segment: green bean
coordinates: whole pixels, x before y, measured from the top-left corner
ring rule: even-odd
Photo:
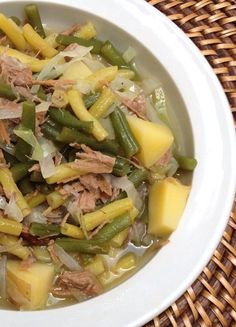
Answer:
[[[92,48],[91,53],[98,54],[100,54],[101,48],[103,43],[101,41],[94,38],[93,38],[89,40],[83,39],[75,36],[59,35],[58,35],[56,39],[56,42],[61,45],[67,46],[73,43],[76,43],[83,46],[88,47],[93,47],[93,50]]]
[[[44,224],[40,223],[34,222],[30,224],[29,233],[34,236],[44,237],[45,236],[50,236],[59,235],[60,233],[60,226],[55,224]]]
[[[148,171],[146,169],[140,168],[138,168],[134,170],[128,177],[129,180],[133,183],[136,188],[143,182],[146,180],[147,180],[148,176]]]
[[[15,165],[19,163],[19,162],[16,158],[16,157],[12,155],[5,151],[3,151],[5,160],[6,160],[7,164],[10,164],[10,167],[13,167]]]
[[[114,168],[113,166],[113,171],[112,173],[116,176],[124,176],[128,174],[130,170],[130,165],[128,160],[124,158],[120,157],[117,157],[115,163]]]
[[[30,176],[30,181],[33,182],[44,182],[44,179],[41,172],[35,171],[33,171]]]
[[[21,179],[18,184],[18,186],[22,194],[25,195],[30,193],[34,191],[34,189],[31,182],[30,181],[28,177],[24,177],[26,178]]]
[[[81,131],[89,133],[93,130],[93,122],[89,122],[81,121],[78,119],[68,111],[67,110],[59,109],[55,109],[51,108],[48,112],[50,118],[56,122],[57,123],[63,126],[75,128]]]
[[[46,196],[47,201],[49,206],[53,209],[57,209],[59,207],[63,204],[64,204],[65,200],[62,196],[61,194],[56,191],[55,191],[51,193]]]
[[[197,160],[191,157],[176,155],[175,157],[181,169],[192,171],[194,170],[197,164]]]
[[[16,16],[10,16],[9,18],[14,21],[17,26],[20,26],[21,24],[21,20]]]
[[[130,69],[129,65],[125,62],[122,56],[118,51],[112,44],[110,41],[106,41],[101,48],[101,53],[106,60],[112,65],[114,66],[118,66],[119,68],[123,68]]]
[[[11,144],[7,144],[3,143],[0,141],[0,148],[5,152],[6,152],[12,156],[15,156],[15,146]]]
[[[51,185],[49,185],[45,183],[41,184],[40,183],[39,188],[40,192],[46,195],[50,194],[53,190],[53,186]]]
[[[62,247],[65,251],[71,252],[75,252],[93,254],[107,254],[109,251],[109,247],[107,244],[103,244],[101,241],[97,240],[77,240],[69,238],[60,238],[55,241],[55,243]]]
[[[39,35],[43,38],[47,37],[46,36],[42,23],[41,19],[37,5],[33,4],[28,4],[30,5],[25,6],[25,12],[28,20],[30,24]]]
[[[147,180],[148,176],[148,171],[144,169],[140,169],[136,168],[128,177],[128,178],[134,185],[136,189],[140,184],[146,180]],[[126,198],[127,196],[126,192],[124,191],[117,196],[116,200]]]
[[[29,174],[29,172],[28,170],[32,167],[33,163],[31,162],[27,162],[29,163],[18,163],[15,165],[10,169],[13,177],[14,181],[17,182]]]
[[[8,85],[3,83],[0,83],[0,97],[2,97],[12,101],[16,99],[17,98],[13,91],[12,92],[12,88]]]
[[[117,107],[111,114],[110,116],[111,120],[115,133],[116,136],[124,152],[126,157],[130,158],[131,157],[137,153],[139,149],[139,146],[132,133],[129,126],[124,113],[122,112],[120,108]]]
[[[60,132],[57,127],[53,126],[50,122],[46,122],[42,125],[41,126],[41,131],[45,137],[51,140],[56,141],[60,134]]]
[[[84,95],[83,97],[83,101],[87,109],[91,107],[98,99],[99,98],[101,93],[99,92],[94,92],[96,93],[91,92],[89,93]]]
[[[21,127],[24,128],[29,129],[33,131],[34,134],[35,130],[35,106],[33,103],[26,101],[27,102],[23,102],[23,108],[21,122]],[[19,139],[15,147],[15,155],[19,161],[26,162],[30,159],[29,158],[32,148],[28,143],[21,139]]]
[[[130,226],[132,224],[132,220],[128,213],[124,213],[126,214],[121,215],[116,218],[110,223],[105,225],[96,235],[94,239],[96,240],[100,240],[102,242],[106,242],[110,240],[114,237],[119,233]]]
[[[95,139],[94,137],[85,135],[73,129],[72,129],[65,127],[62,130],[62,131],[57,139],[57,141],[68,144],[75,142],[82,144],[84,144],[90,147],[95,150],[103,151],[107,151],[109,153],[116,155],[119,153],[120,148],[118,144],[115,141],[111,140],[105,140],[100,142]]]
[[[37,97],[44,101],[47,101],[47,95],[44,91],[42,86],[40,86],[38,92],[37,93]]]
[[[36,207],[45,202],[46,201],[46,197],[45,195],[41,193],[37,193],[37,194],[33,196],[29,199],[27,201],[28,204],[31,209]]]

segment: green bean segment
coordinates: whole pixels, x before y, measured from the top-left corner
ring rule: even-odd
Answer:
[[[43,38],[47,37],[46,36],[42,23],[38,8],[35,4],[30,4],[25,7],[25,12],[28,20],[30,24],[39,35]]]
[[[63,125],[61,126],[65,126],[75,128],[81,131],[89,133],[92,131],[93,127],[93,122],[87,122],[78,120],[75,116],[70,113],[69,111],[61,109],[55,109],[51,108],[48,112],[49,113],[49,117],[57,123]]]
[[[74,43],[87,47],[93,47],[91,51],[91,53],[98,54],[100,54],[101,48],[103,43],[99,40],[93,38],[93,39],[88,40],[77,37],[76,36],[58,35],[56,39],[56,41],[57,43],[62,45],[67,46],[73,43]]]

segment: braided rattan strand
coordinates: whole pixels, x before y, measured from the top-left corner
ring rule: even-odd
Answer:
[[[199,277],[180,299],[158,317],[146,325],[146,327],[170,327],[168,326],[180,327],[184,326],[189,327],[207,326],[220,327],[232,327],[236,326],[236,208],[234,208],[225,231],[222,239],[211,260]],[[234,118],[236,121],[236,0],[189,0],[185,1],[179,0],[149,0],[148,2],[164,13],[181,28],[192,40],[196,44],[207,59],[221,82],[230,103]]]

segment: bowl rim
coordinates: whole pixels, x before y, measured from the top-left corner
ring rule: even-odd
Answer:
[[[212,239],[191,272],[169,297],[163,300],[150,299],[150,306],[146,303],[148,294],[137,284],[140,278],[149,277],[153,283],[154,279],[150,272],[158,263],[157,256],[131,278],[107,293],[83,303],[63,308],[37,312],[14,312],[5,310],[1,311],[2,318],[6,325],[11,325],[14,319],[19,327],[30,326],[33,322],[36,327],[43,323],[54,322],[60,327],[66,322],[62,319],[66,317],[68,327],[76,326],[79,320],[83,325],[90,325],[97,318],[97,326],[108,326],[108,320],[103,317],[103,313],[109,313],[113,319],[119,309],[120,316],[114,321],[113,326],[140,326],[169,307],[193,282],[199,275],[211,257],[220,240],[228,220],[235,192],[236,173],[234,169],[236,162],[235,137],[233,120],[226,96],[216,76],[207,61],[202,55],[199,50],[185,34],[163,14],[142,0],[114,0],[111,7],[109,0],[101,0],[97,8],[95,0],[68,0],[65,5],[65,0],[41,0],[39,5],[47,3],[72,7],[93,13],[96,7],[96,15],[128,31],[133,37],[137,28],[124,19],[128,18],[137,23],[142,19],[144,30],[139,35],[139,43],[146,43],[146,47],[155,55],[176,83],[179,90],[189,111],[191,121],[198,118],[198,125],[192,126],[196,140],[195,147],[196,155],[206,163],[206,167],[199,166],[194,174],[193,188],[180,228],[184,227],[182,223],[190,213],[197,191],[203,185],[198,182],[198,177],[204,177],[207,171],[212,178],[210,171],[210,165],[216,157],[216,148],[212,154],[208,147],[210,141],[205,140],[206,146],[202,140],[198,144],[198,138],[201,138],[199,127],[206,127],[204,121],[195,110],[197,106],[190,103],[195,99],[201,111],[203,104],[196,96],[196,86],[206,98],[210,113],[215,113],[213,123],[210,127],[211,131],[215,135],[217,140],[227,140],[227,144],[219,144],[219,151],[222,155],[228,154],[228,162],[222,162],[213,168],[221,177],[214,199],[216,208],[222,194],[218,191],[227,184],[227,189],[224,193],[224,204],[218,210],[219,216],[218,223],[212,234]],[[171,55],[151,43],[156,38],[169,49],[175,45],[175,58],[171,59]],[[96,315],[87,316],[80,312],[89,309],[99,308],[102,313],[96,311]],[[179,57],[191,66],[182,72],[183,65],[180,61],[178,68],[170,63],[177,63]],[[190,81],[193,70],[198,81],[192,81],[193,90],[188,90],[186,83]],[[38,1],[0,0],[0,4],[5,3],[19,3],[29,2],[33,3]],[[123,304],[124,298],[130,306],[129,312],[125,312]],[[177,238],[175,232],[170,240],[174,243]],[[212,140],[208,130],[203,136]],[[157,293],[154,283],[149,290]],[[207,192],[213,191],[212,187],[206,185]],[[165,37],[172,41],[171,46],[167,44]],[[123,17],[122,23],[119,19],[121,9]],[[162,259],[164,251],[163,249],[158,256]],[[186,81],[182,80],[181,72],[186,77]],[[216,210],[210,212],[212,217],[216,214]],[[210,114],[205,112],[206,117],[210,119]],[[210,163],[205,162],[207,154]],[[130,292],[138,292],[135,297]],[[75,311],[78,305],[81,310]],[[163,33],[158,35],[160,28]],[[219,123],[223,131],[219,130]],[[137,295],[142,295],[141,300]],[[217,112],[220,107],[221,112]],[[107,308],[103,310],[106,304]],[[204,151],[200,147],[204,147]]]

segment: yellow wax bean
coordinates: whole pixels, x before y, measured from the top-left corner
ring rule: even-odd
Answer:
[[[23,34],[28,43],[36,50],[40,52],[43,56],[47,58],[51,58],[55,56],[58,52],[57,50],[52,47],[50,47],[46,41],[36,32],[30,24],[27,24],[23,26]]]
[[[91,82],[95,89],[97,89],[104,85],[106,82],[110,82],[111,81],[117,76],[118,68],[117,66],[111,66],[100,69],[92,74],[93,75],[88,76],[86,80],[90,82]]]
[[[53,209],[55,209],[61,206],[65,201],[65,200],[61,195],[59,192],[55,191],[51,193],[46,196],[47,201],[49,206]]]
[[[17,50],[10,48],[5,47],[0,45],[0,54],[4,53],[5,54],[9,56],[17,59],[24,64],[25,64],[34,72],[39,72],[47,65],[49,60],[48,59],[42,60],[37,59],[23,53]]]
[[[69,163],[65,163],[67,164],[62,164],[55,167],[55,171],[53,175],[46,179],[47,183],[49,184],[60,183],[65,181],[63,180],[67,180],[74,177],[82,175],[82,173],[79,169],[71,168]]]
[[[19,236],[21,234],[23,226],[22,224],[16,221],[0,217],[0,232],[16,236]]]
[[[98,99],[92,106],[89,110],[89,113],[94,117],[97,119],[101,118],[104,114],[105,115],[109,108],[113,103],[115,98],[115,94],[109,89],[110,88],[104,87],[100,96]]]
[[[23,260],[25,260],[29,257],[30,253],[30,250],[26,247],[22,245],[19,243],[19,239],[17,237],[8,235],[2,235],[0,238],[0,244],[4,246],[8,246],[9,247],[7,251],[7,252],[12,254],[18,257]]]
[[[93,123],[93,129],[92,133],[97,140],[100,141],[104,140],[108,135],[107,131],[101,125],[96,118],[94,118],[86,108],[79,92],[75,90],[69,90],[68,93],[68,99],[73,111],[77,117],[78,118],[82,121],[92,121]]]
[[[30,212],[31,210],[27,202],[18,188],[13,179],[11,172],[8,168],[0,168],[0,182],[3,187],[4,192],[7,197],[10,198],[12,194],[15,194],[16,202],[18,206],[22,213],[23,217],[27,216]]]
[[[64,226],[61,227],[61,234],[66,235],[66,236],[78,239],[84,239],[84,234],[82,230],[82,229],[77,226],[71,224],[65,223]]]
[[[12,19],[8,18],[2,14],[0,12],[0,28],[8,37],[11,41],[16,47],[17,49],[21,50],[21,51],[25,49],[26,45],[26,42],[24,38],[21,30]]]
[[[90,231],[104,222],[107,222],[121,215],[126,212],[128,212],[134,207],[133,204],[132,200],[129,198],[124,198],[126,199],[117,200],[93,212],[85,214],[83,218],[84,225],[87,231]]]

